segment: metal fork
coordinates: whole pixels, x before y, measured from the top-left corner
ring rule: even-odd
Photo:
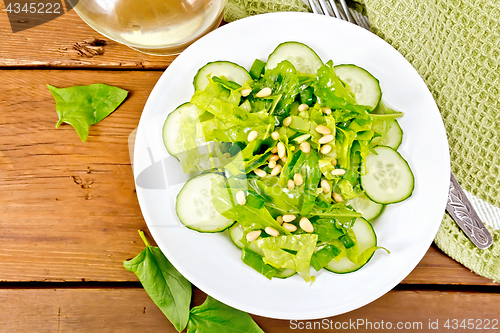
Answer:
[[[493,240],[491,235],[481,220],[468,199],[464,191],[459,184],[453,174],[450,175],[450,185],[446,210],[469,238],[479,249],[486,249],[492,245]],[[347,6],[345,0],[338,0],[342,6],[339,8],[335,0],[328,0],[330,7],[326,4],[325,0],[315,0],[308,0],[310,6],[313,13],[326,15],[350,22],[366,29],[370,30],[369,22],[367,18],[355,10],[350,10]],[[319,7],[315,2],[319,2]]]
[[[308,0],[311,9],[313,13],[317,14],[321,14],[333,17],[340,19],[345,20],[369,30],[369,22],[367,18],[360,13],[354,10],[350,10],[346,4],[345,0],[338,0],[340,3],[340,9],[335,0],[328,0],[329,6],[327,4],[324,0]]]

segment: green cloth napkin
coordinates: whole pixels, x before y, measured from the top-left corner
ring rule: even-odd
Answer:
[[[500,283],[500,230],[500,222],[497,217],[500,204],[500,4],[494,0],[364,0],[365,9],[373,32],[395,47],[413,66],[423,78],[433,95],[439,108],[446,127],[450,148],[452,171],[462,186],[474,200],[483,203],[476,207],[493,235],[494,243],[488,250],[481,250],[475,247],[454,221],[446,214],[434,242],[442,251],[478,274]],[[226,15],[228,21],[255,14],[274,11],[304,11],[308,8],[299,0],[229,0]]]

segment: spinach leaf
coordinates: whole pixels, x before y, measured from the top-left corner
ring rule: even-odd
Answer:
[[[311,258],[311,266],[317,271],[318,271],[325,266],[333,259],[343,252],[342,251],[342,250],[335,246],[336,245],[328,244],[318,251],[314,252]]]
[[[345,86],[336,74],[333,66],[333,62],[330,60],[318,69],[316,80],[313,84],[314,92],[322,106],[327,106],[333,109],[345,109],[354,111],[357,110],[353,107],[356,103],[354,96],[350,91],[349,87]]]
[[[47,85],[55,100],[56,104],[56,111],[59,117],[56,127],[57,129],[62,122],[67,123],[74,127],[82,141],[85,142],[88,136],[90,126],[99,122],[105,118],[115,110],[124,100],[129,92],[120,88],[101,84],[93,84],[86,86],[76,86],[65,88],[57,88],[51,85]]]
[[[243,249],[241,258],[243,262],[254,269],[258,272],[265,276],[266,278],[270,279],[277,274],[277,270],[269,264],[264,263],[262,256],[250,250]]]
[[[192,290],[190,282],[182,276],[163,254],[159,248],[151,246],[147,241],[143,232],[139,231],[141,237],[146,245],[146,248],[134,258],[128,261],[124,261],[124,267],[128,270],[136,274],[144,288],[153,301],[160,309],[179,332],[183,330],[186,326],[188,321]]]
[[[288,114],[290,109],[290,105],[294,102],[295,98],[299,92],[299,79],[295,68],[289,61],[284,60],[274,68],[266,71],[261,80],[256,85],[258,89],[268,87],[272,89],[273,96],[281,96],[272,110],[272,114],[276,116],[281,122]],[[255,109],[259,110],[263,109],[262,102],[265,100],[267,104],[272,104],[273,100],[269,99],[266,100],[258,98],[252,98],[251,102]],[[270,105],[264,108],[267,109],[271,109]]]
[[[207,298],[203,304],[192,309],[191,312],[187,329],[187,333],[264,333],[248,314],[239,310],[230,307],[216,300],[209,296]]]
[[[315,232],[318,236],[318,242],[327,242],[333,239],[336,239],[342,235],[343,231],[338,229],[336,226],[335,219],[331,218],[318,219],[313,222]]]
[[[269,226],[270,226],[284,234],[290,234],[290,232],[284,228],[276,221],[265,207],[257,208],[247,205],[239,205],[235,199],[236,194],[239,190],[243,190],[246,183],[243,179],[238,181],[236,178],[229,178],[228,183],[224,182],[218,183],[212,180],[212,187],[211,192],[213,199],[213,205],[218,212],[226,218],[238,221],[242,225],[254,229],[264,229]]]

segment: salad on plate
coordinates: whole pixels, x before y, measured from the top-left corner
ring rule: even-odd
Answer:
[[[241,249],[241,258],[243,262],[268,278],[286,278],[298,273],[306,281],[314,281],[312,272],[324,269],[336,273],[351,273],[363,267],[380,248],[371,221],[381,214],[385,205],[403,201],[411,195],[414,187],[414,178],[408,163],[397,151],[404,134],[396,119],[404,115],[385,106],[379,81],[364,69],[353,64],[334,65],[331,60],[326,63],[307,45],[297,42],[286,42],[277,46],[265,63],[257,58],[248,71],[238,64],[227,61],[210,62],[198,70],[193,82],[195,91],[190,101],[181,105],[168,115],[163,128],[163,138],[166,149],[182,163],[183,170],[191,176],[177,195],[176,212],[181,223],[198,232],[226,232],[234,244]]]

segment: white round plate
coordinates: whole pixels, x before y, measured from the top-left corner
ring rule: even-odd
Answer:
[[[274,13],[255,16],[228,24],[212,32],[190,46],[168,67],[154,88],[143,111],[136,138],[134,160],[134,173],[139,202],[146,222],[155,240],[163,252],[176,268],[198,288],[227,305],[253,314],[280,319],[317,319],[344,313],[368,304],[392,289],[412,271],[427,251],[436,234],[445,210],[450,176],[448,144],[443,123],[433,97],[415,70],[395,49],[374,34],[347,22],[324,16],[305,13]],[[409,199],[401,203],[387,206],[382,215],[373,223],[378,237],[378,244],[390,250],[390,255],[379,249],[365,267],[353,273],[340,275],[323,270],[316,274],[317,279],[311,286],[297,275],[287,279],[267,279],[240,261],[241,251],[233,245],[225,233],[206,234],[187,229],[178,221],[174,206],[175,192],[187,178],[179,170],[180,164],[167,153],[162,141],[162,126],[168,114],[182,103],[189,101],[194,91],[192,81],[198,69],[210,61],[229,60],[249,69],[256,57],[264,61],[277,45],[286,41],[298,41],[309,45],[325,62],[332,58],[335,64],[350,63],[363,67],[379,79],[383,93],[383,100],[392,108],[405,112],[399,122],[405,134],[399,150],[407,160],[415,175],[415,190]]]

